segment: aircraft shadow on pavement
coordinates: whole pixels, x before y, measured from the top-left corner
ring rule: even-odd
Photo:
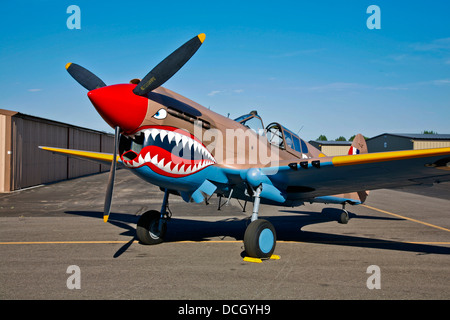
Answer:
[[[341,210],[332,208],[325,208],[322,213],[305,211],[280,210],[280,212],[287,212],[291,215],[260,217],[268,220],[274,225],[277,235],[277,240],[284,241],[302,242],[344,246],[415,252],[419,254],[450,254],[450,248],[435,245],[404,242],[357,236],[307,231],[301,229],[306,226],[333,221],[337,223]],[[250,222],[249,218],[242,219],[237,217],[225,219],[216,220],[218,221],[208,221],[191,219],[173,218],[169,221],[166,236],[164,242],[195,241],[208,241],[215,236],[225,241],[228,237],[234,240],[242,240],[247,226]],[[111,213],[108,223],[124,230],[120,235],[127,237],[131,240],[120,248],[113,257],[117,258],[126,251],[136,239],[135,228],[139,216],[121,213]],[[103,219],[103,213],[96,211],[66,211],[67,214]],[[402,220],[399,218],[358,215],[349,212],[351,224],[354,219]]]

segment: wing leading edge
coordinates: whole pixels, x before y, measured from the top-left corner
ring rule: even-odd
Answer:
[[[276,174],[268,174],[266,184],[283,194],[284,201],[276,200],[279,205],[294,205],[299,201],[318,201],[339,203],[344,200],[350,203],[352,199],[340,196],[333,200],[330,196],[342,195],[369,190],[400,187],[409,185],[428,184],[450,181],[450,148],[397,151],[317,158],[308,160],[306,166],[304,161],[295,168],[289,163],[280,163]],[[105,164],[111,164],[113,158],[112,154],[89,151],[74,150],[49,147],[40,147],[41,149],[66,156],[93,161]],[[273,170],[273,168],[260,168],[264,176],[265,169]],[[116,161],[121,165],[121,159],[118,155]],[[249,169],[241,169],[245,172]]]
[[[408,150],[401,151],[397,151],[374,153],[370,153],[354,155],[340,156],[336,156],[332,158],[332,162],[334,166],[356,165],[360,164],[381,162],[392,161],[396,161],[408,159],[421,158],[440,156],[450,156],[450,148],[436,148],[432,149]],[[450,170],[450,167],[446,167],[446,170]]]

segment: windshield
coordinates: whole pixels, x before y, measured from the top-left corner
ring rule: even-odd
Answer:
[[[262,120],[257,114],[256,112],[252,112],[252,113],[241,116],[235,119],[235,121],[236,121],[251,129],[260,135],[264,135],[264,128]]]

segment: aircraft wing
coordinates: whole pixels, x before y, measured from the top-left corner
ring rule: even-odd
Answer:
[[[59,154],[64,155],[70,157],[81,159],[93,161],[98,163],[110,165],[113,160],[113,153],[105,153],[90,151],[75,150],[69,149],[49,147],[43,146],[39,146],[40,149],[45,150],[51,152],[55,154]],[[121,161],[118,155],[116,161],[121,165]]]
[[[260,196],[288,206],[291,200],[293,206],[295,201],[310,201],[314,199],[326,202],[333,202],[328,196],[385,188],[393,188],[411,185],[428,184],[450,181],[450,148],[437,148],[432,149],[397,151],[317,158],[295,162],[282,162],[274,174],[274,168],[261,168],[261,173],[267,173],[265,182],[266,191]],[[112,164],[113,154],[48,147],[40,147],[41,149],[66,156],[93,161],[104,164]],[[116,161],[122,166],[120,158],[118,155]],[[340,197],[338,201],[343,202],[344,198]],[[209,179],[214,182],[216,177]],[[228,183],[224,179],[221,183]]]
[[[436,183],[450,180],[450,148],[436,148],[434,149],[411,150],[339,156],[311,159],[302,163],[281,165],[277,173],[268,176],[274,186],[283,193],[286,199],[297,200],[306,200],[314,198],[339,194],[384,188],[392,188],[411,185]]]

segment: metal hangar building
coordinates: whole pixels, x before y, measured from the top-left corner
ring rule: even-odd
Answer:
[[[78,177],[101,172],[109,170],[110,165],[102,165],[86,161],[53,154],[38,148],[40,146],[48,146],[92,151],[112,153],[114,146],[114,135],[109,133],[94,130],[24,114],[18,112],[0,109],[0,193],[9,192],[29,187]]]
[[[398,150],[410,150],[445,147],[450,147],[450,134],[415,134],[393,133],[384,133],[366,140],[369,152],[397,151]]]

